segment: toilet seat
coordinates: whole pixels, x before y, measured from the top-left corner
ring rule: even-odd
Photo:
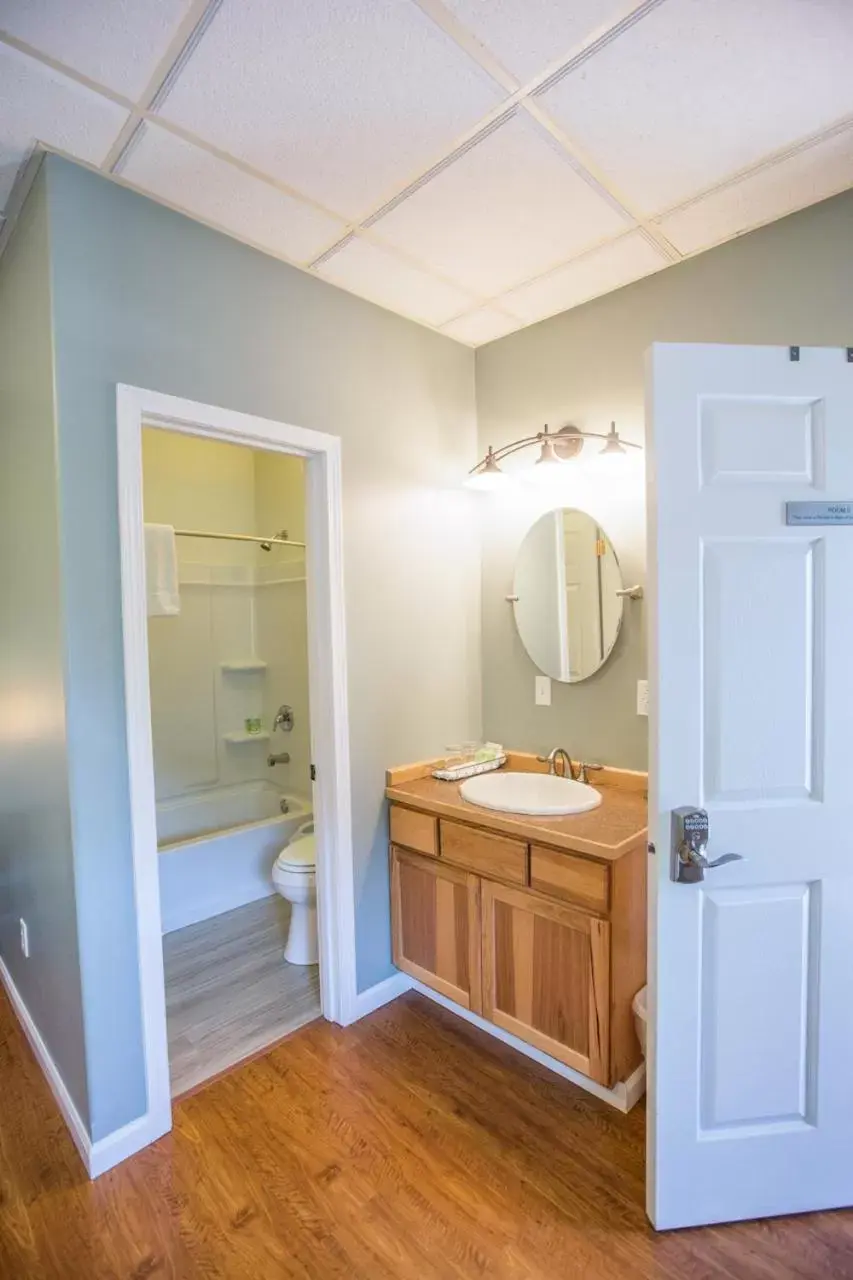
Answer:
[[[276,860],[274,870],[279,871],[286,871],[301,874],[312,874],[315,869],[315,836],[313,832],[298,837],[285,846]]]

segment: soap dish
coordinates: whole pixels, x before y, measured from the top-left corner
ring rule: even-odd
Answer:
[[[507,757],[503,754],[490,760],[482,762],[471,762],[452,767],[433,770],[432,775],[435,779],[451,781],[459,781],[496,770],[506,763]]]

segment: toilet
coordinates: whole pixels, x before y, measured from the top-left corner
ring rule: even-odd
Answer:
[[[314,823],[310,822],[303,825],[277,858],[273,868],[273,881],[276,891],[292,906],[287,940],[283,958],[289,963],[302,966],[317,964],[319,959],[316,902],[315,847]]]
[[[648,989],[646,985],[635,994],[632,1003],[632,1008],[637,1036],[641,1047],[644,1059],[646,1057],[647,1039],[647,1026],[648,1016],[647,997]]]

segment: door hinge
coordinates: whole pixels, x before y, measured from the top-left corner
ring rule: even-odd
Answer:
[[[316,782],[317,773],[316,766],[312,763],[310,766],[310,778],[312,782]]]

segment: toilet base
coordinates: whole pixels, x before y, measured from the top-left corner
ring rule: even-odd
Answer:
[[[284,951],[284,959],[290,964],[301,966],[316,965],[319,961],[319,950],[316,905],[294,903],[291,907],[291,915],[287,942]]]

